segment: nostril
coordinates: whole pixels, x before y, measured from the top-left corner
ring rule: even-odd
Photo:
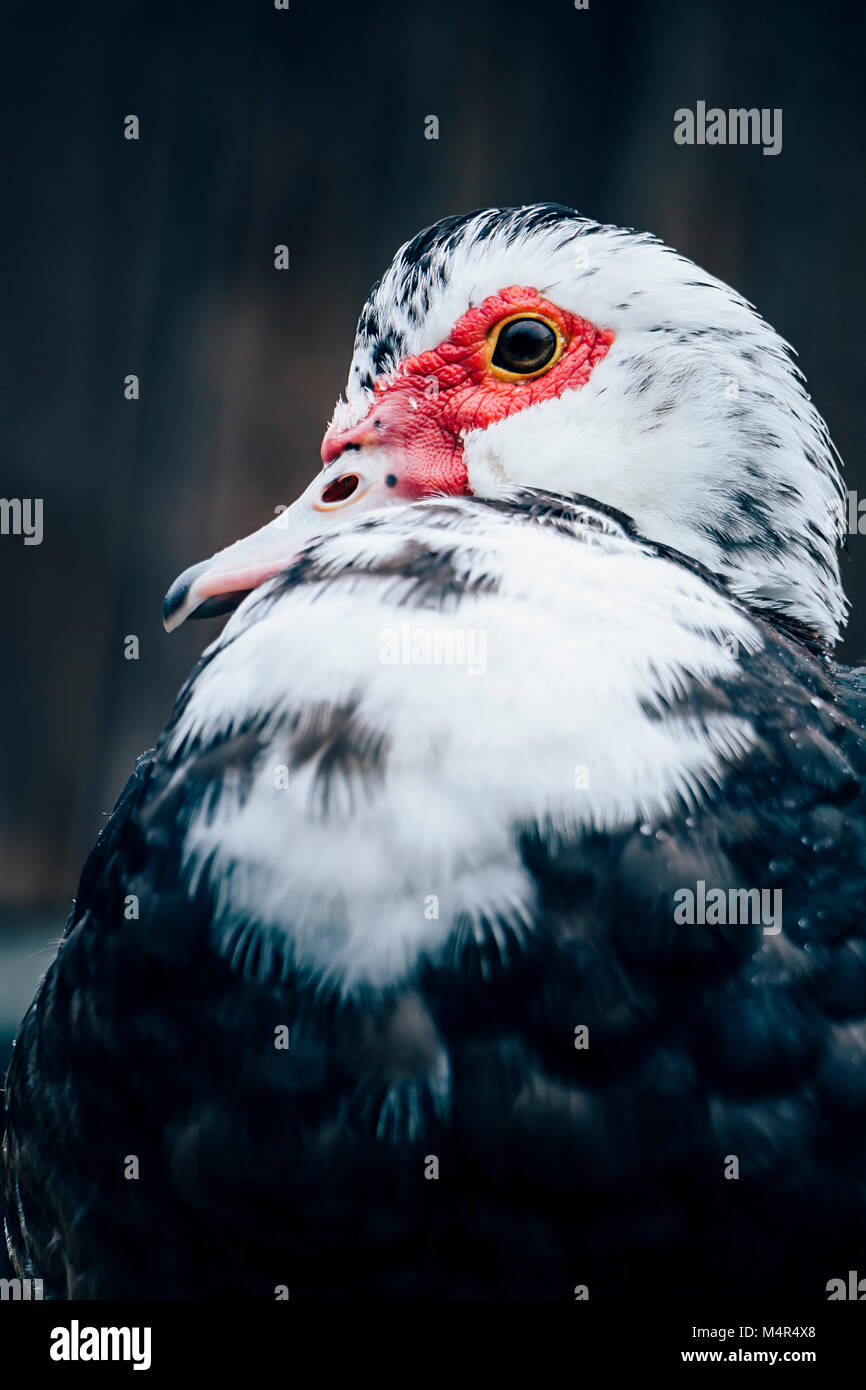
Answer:
[[[331,436],[326,435],[322,445],[321,454],[324,465],[326,466],[335,462],[345,454],[351,451],[360,451],[361,444],[352,440],[346,440],[339,435]]]
[[[345,500],[357,490],[360,480],[356,474],[348,473],[331,482],[323,491],[321,501],[325,503],[337,503]]]

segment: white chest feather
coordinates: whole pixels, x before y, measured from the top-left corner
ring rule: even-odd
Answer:
[[[262,729],[251,767],[224,775],[189,827],[183,857],[194,877],[206,871],[217,891],[216,929],[223,937],[244,920],[288,943],[294,960],[343,989],[386,986],[410,973],[422,955],[435,955],[455,928],[482,933],[494,919],[518,938],[533,920],[534,888],[518,852],[515,829],[540,824],[568,835],[647,820],[702,797],[718,783],[725,761],[740,755],[754,740],[748,721],[731,715],[658,717],[659,702],[677,696],[689,681],[711,684],[734,671],[737,651],[756,649],[762,640],[747,615],[691,572],[653,554],[605,519],[605,533],[575,524],[570,533],[460,502],[423,504],[385,515],[374,529],[348,529],[318,548],[323,578],[288,589],[256,618],[258,595],[238,609],[197,681],[169,746],[176,752],[191,737],[208,744],[254,723]],[[409,545],[460,582],[446,594],[401,573]]]

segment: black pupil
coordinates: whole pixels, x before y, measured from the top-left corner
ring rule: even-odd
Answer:
[[[536,372],[546,365],[553,357],[557,344],[556,334],[547,323],[533,319],[520,319],[509,323],[500,331],[492,360],[493,364],[511,372],[525,374]]]

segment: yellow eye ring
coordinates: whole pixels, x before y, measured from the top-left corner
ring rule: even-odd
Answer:
[[[501,380],[512,381],[527,381],[542,376],[559,360],[566,346],[566,342],[557,323],[545,315],[523,311],[506,317],[492,326],[487,335],[485,355],[487,367],[491,374]],[[506,340],[500,341],[505,330],[517,323],[542,325],[549,331],[548,336],[536,334],[539,357],[549,349],[549,354],[533,369],[531,356],[524,358],[531,370],[521,370],[517,365],[508,365],[517,361],[514,354],[508,354]]]

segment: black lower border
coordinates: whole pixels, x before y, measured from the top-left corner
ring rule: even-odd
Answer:
[[[857,1302],[809,1303],[591,1303],[545,1304],[443,1303],[306,1303],[288,1301],[270,1304],[125,1302],[0,1302],[0,1360],[5,1371],[19,1370],[3,1382],[24,1385],[29,1371],[59,1382],[130,1374],[137,1381],[169,1384],[181,1372],[203,1372],[220,1378],[281,1368],[293,1381],[311,1374],[348,1375],[384,1386],[401,1381],[429,1383],[439,1368],[451,1379],[471,1360],[484,1375],[518,1374],[517,1354],[541,1382],[565,1354],[575,1385],[588,1370],[614,1378],[621,1372],[665,1373],[675,1367],[688,1374],[707,1366],[773,1371],[796,1367],[826,1376],[858,1365],[866,1336],[866,1309]]]

